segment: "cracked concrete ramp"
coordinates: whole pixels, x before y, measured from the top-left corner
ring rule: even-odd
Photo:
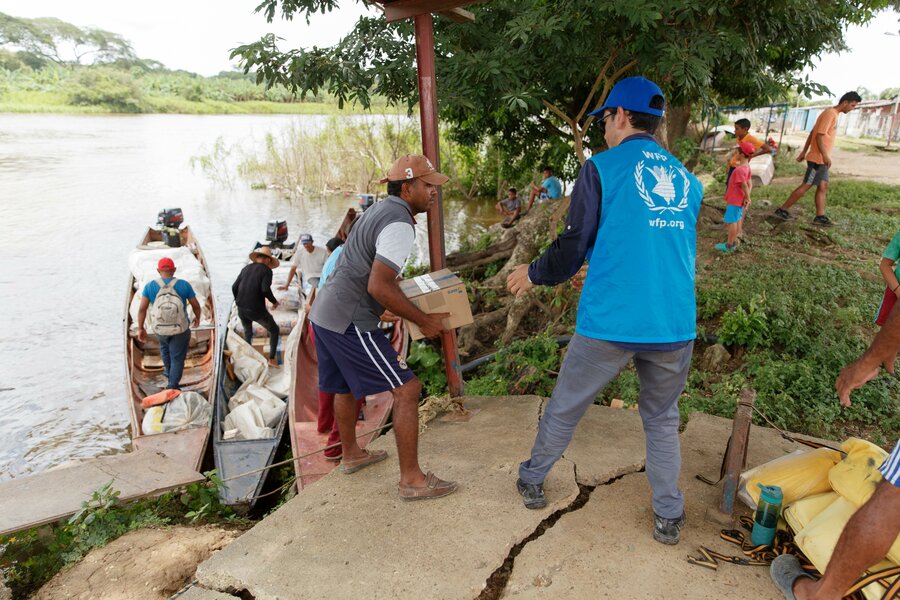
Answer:
[[[314,484],[198,568],[197,577],[201,586],[229,593],[248,592],[257,599],[346,598],[362,595],[370,598],[411,599],[431,598],[471,600],[481,592],[489,575],[502,564],[512,547],[532,533],[553,511],[570,505],[578,495],[572,462],[563,459],[556,466],[545,484],[551,503],[545,510],[525,511],[514,488],[518,464],[528,453],[534,439],[542,399],[532,396],[465,399],[467,407],[480,410],[467,422],[432,422],[420,439],[420,462],[441,477],[460,481],[460,491],[443,499],[406,503],[397,498],[398,467],[393,435],[384,436],[372,446],[389,450],[389,460],[352,475],[333,473]]]
[[[615,409],[605,406],[592,405],[581,420],[570,445],[563,456],[576,465],[578,484],[595,486],[620,476],[642,470],[645,460],[645,437],[639,412],[632,410]]]
[[[694,413],[682,436],[682,464],[681,485],[686,497],[687,524],[678,546],[665,546],[652,540],[653,517],[649,485],[643,472],[628,475],[608,485],[599,485],[581,509],[564,514],[544,535],[526,545],[515,561],[503,598],[519,600],[562,598],[680,598],[703,599],[740,598],[776,599],[781,597],[771,583],[767,568],[723,564],[717,572],[688,564],[685,557],[703,545],[730,555],[739,553],[736,547],[721,540],[718,535],[723,526],[705,519],[707,507],[718,505],[722,486],[709,486],[694,478],[697,473],[717,479],[724,449],[732,427],[731,420]],[[750,439],[748,466],[755,466],[801,447],[780,437],[775,430],[753,426]]]

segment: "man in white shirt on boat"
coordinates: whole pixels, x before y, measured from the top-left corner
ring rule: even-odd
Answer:
[[[287,281],[280,289],[286,290],[298,271],[302,289],[307,295],[311,289],[318,287],[318,281],[321,276],[323,267],[328,256],[326,250],[322,247],[315,246],[312,235],[305,233],[300,236],[300,242],[301,248],[294,253]]]

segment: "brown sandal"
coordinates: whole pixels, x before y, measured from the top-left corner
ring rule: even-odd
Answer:
[[[366,456],[361,458],[349,460],[342,460],[340,468],[341,472],[345,474],[352,474],[366,467],[384,460],[387,458],[387,452],[383,450],[364,450]]]
[[[458,484],[455,482],[441,480],[429,471],[426,476],[425,482],[425,486],[420,487],[404,486],[398,486],[399,496],[403,501],[421,500],[438,498],[446,496],[452,493],[458,489]]]

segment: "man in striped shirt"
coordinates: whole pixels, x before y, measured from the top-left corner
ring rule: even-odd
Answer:
[[[900,533],[900,439],[880,469],[883,478],[870,498],[849,520],[836,545],[823,577],[817,581],[804,572],[795,556],[783,555],[776,558],[771,565],[771,577],[788,600],[839,600],[860,576],[865,571],[883,559]],[[860,387],[879,373],[882,366],[892,375],[900,344],[900,307],[899,303],[891,312],[884,326],[869,348],[859,359],[842,370],[836,384],[842,406],[850,406],[850,392]]]

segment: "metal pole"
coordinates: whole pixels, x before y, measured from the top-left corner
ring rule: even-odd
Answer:
[[[424,154],[433,164],[436,169],[440,170],[439,134],[437,112],[437,101],[435,76],[433,19],[431,13],[414,16],[416,42],[416,58],[417,62],[421,133]],[[437,201],[427,212],[428,222],[429,255],[432,272],[445,267],[444,228],[443,224],[442,191],[439,186]],[[442,351],[450,395],[456,397],[463,395],[463,388],[455,330],[441,333]]]

